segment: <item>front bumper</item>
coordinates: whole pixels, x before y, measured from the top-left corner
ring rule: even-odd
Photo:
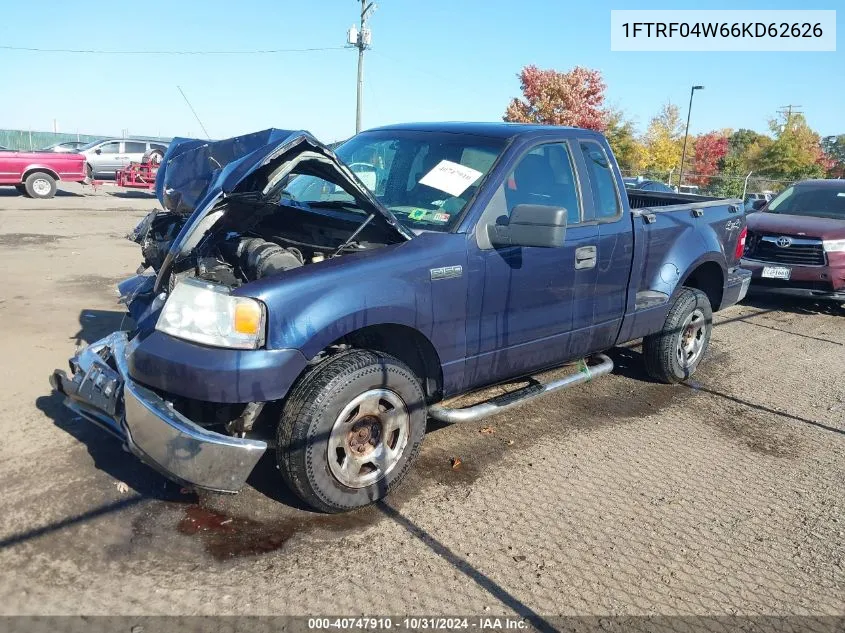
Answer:
[[[65,405],[82,417],[100,426],[123,441],[129,452],[177,483],[222,492],[238,492],[268,446],[264,441],[236,438],[212,432],[196,424],[178,412],[159,395],[130,378],[127,361],[133,351],[133,343],[128,340],[126,332],[116,332],[90,345],[69,361],[73,376],[57,369],[49,380],[55,390],[65,395]]]
[[[845,273],[841,267],[827,266],[809,266],[789,265],[743,258],[740,264],[752,272],[751,292],[762,293],[801,298],[820,300],[845,301],[845,285],[843,281]],[[762,270],[766,267],[783,267],[790,268],[790,280],[769,279],[762,277]]]

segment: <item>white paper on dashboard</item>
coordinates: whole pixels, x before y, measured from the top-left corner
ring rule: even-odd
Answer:
[[[447,193],[453,196],[459,196],[470,186],[482,176],[482,172],[448,160],[442,160],[418,182],[421,184],[426,185]]]

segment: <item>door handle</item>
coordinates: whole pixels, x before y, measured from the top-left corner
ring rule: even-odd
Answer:
[[[595,245],[590,245],[576,248],[575,253],[575,270],[595,268],[597,259],[597,249]]]

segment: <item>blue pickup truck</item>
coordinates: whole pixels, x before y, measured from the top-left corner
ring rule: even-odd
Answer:
[[[70,360],[70,371],[55,370],[50,382],[73,411],[116,435],[131,453],[177,482],[216,491],[237,492],[266,450],[274,451],[282,479],[309,505],[326,512],[346,511],[374,502],[398,485],[419,453],[428,418],[456,422],[476,420],[611,371],[614,364],[602,351],[642,337],[645,368],[655,379],[672,384],[690,377],[704,356],[712,332],[712,313],[744,298],[751,274],[739,266],[747,230],[741,202],[672,193],[627,191],[604,136],[584,129],[493,123],[430,123],[387,126],[361,133],[332,151],[305,132],[270,130],[222,141],[174,139],[162,162],[155,187],[163,209],[147,216],[129,236],[140,244],[144,260],[136,276],[118,285],[136,327],[93,343]],[[572,373],[549,383],[530,381],[528,387],[462,409],[449,402],[460,394],[571,363]]]

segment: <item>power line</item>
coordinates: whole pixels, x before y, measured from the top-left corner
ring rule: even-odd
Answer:
[[[258,55],[339,50],[344,50],[346,46],[274,49],[240,50],[121,50],[87,49],[43,48],[0,45],[0,50],[48,53],[96,54],[117,55],[181,55],[190,56],[213,55]]]

